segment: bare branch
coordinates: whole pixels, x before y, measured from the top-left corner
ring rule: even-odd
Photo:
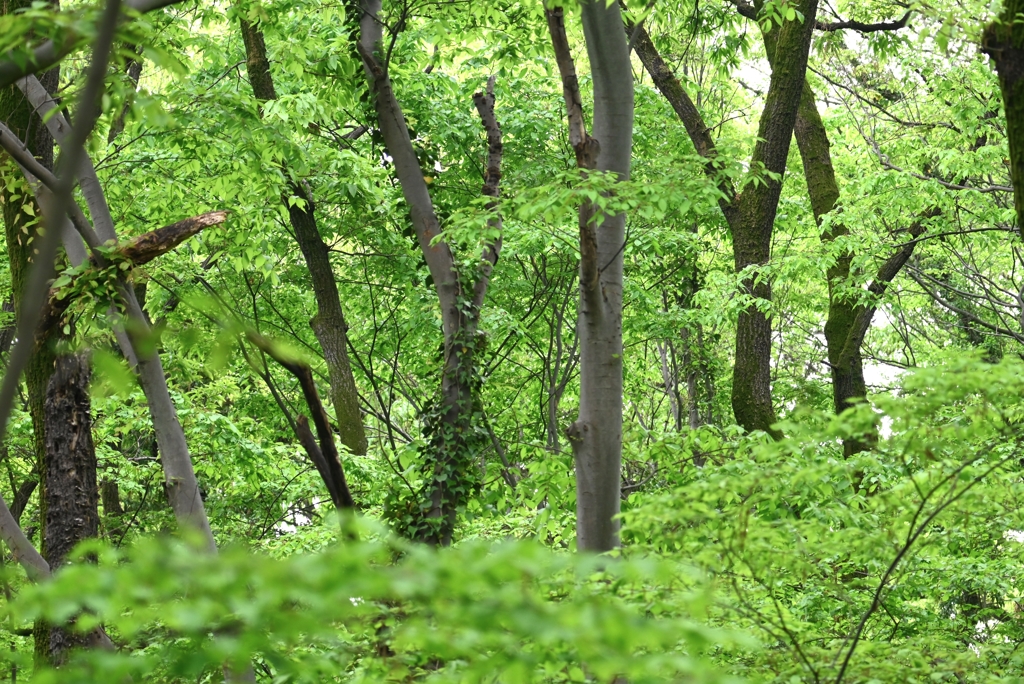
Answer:
[[[868,33],[900,30],[906,26],[912,14],[912,10],[906,12],[903,17],[898,20],[885,22],[864,22],[852,20],[841,20],[834,22],[824,22],[820,20],[815,20],[815,30],[825,32],[832,32],[849,29],[864,33]],[[745,0],[727,0],[737,8],[738,13],[747,18],[753,20],[757,20],[757,11],[754,6]]]
[[[223,223],[229,215],[228,211],[221,210],[207,213],[186,219],[170,225],[149,232],[133,239],[120,248],[119,252],[127,258],[135,265],[139,265],[147,263],[169,251],[206,228]]]
[[[275,345],[254,330],[246,330],[246,337],[250,342],[295,376],[299,382],[316,428],[319,445],[314,439],[307,420],[304,416],[299,416],[296,425],[297,436],[321,475],[335,505],[339,509],[354,509],[354,501],[350,492],[334,441],[327,414],[320,399],[310,367],[305,363],[283,354]]]

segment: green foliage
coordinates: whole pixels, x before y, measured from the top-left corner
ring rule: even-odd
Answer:
[[[129,675],[155,682],[213,677],[225,661],[239,666],[255,655],[258,670],[279,681],[403,681],[421,677],[431,681],[608,681],[618,675],[640,682],[684,677],[693,682],[728,681],[710,669],[702,653],[721,650],[734,640],[727,632],[702,626],[697,619],[708,602],[696,575],[674,562],[649,559],[613,560],[555,554],[533,543],[471,544],[439,552],[389,539],[339,542],[322,551],[273,559],[232,548],[213,558],[185,544],[150,539],[123,553],[95,545],[81,551],[98,555],[99,564],[81,563],[64,569],[57,580],[39,588],[26,588],[8,609],[7,618],[18,624],[40,617],[60,623],[75,615],[79,630],[104,624],[113,639],[128,647],[119,653],[83,652],[58,672],[38,672],[33,681],[89,682],[117,680]],[[374,536],[376,531],[361,525],[360,534]]]
[[[995,366],[971,359],[961,359],[937,369],[917,372],[906,380],[902,397],[886,397],[836,418],[809,412],[785,424],[787,439],[782,442],[733,441],[729,460],[685,470],[677,486],[646,496],[626,513],[624,534],[632,545],[691,560],[715,579],[719,600],[712,624],[747,625],[773,646],[741,666],[752,677],[772,675],[779,681],[836,681],[847,657],[846,681],[936,681],[936,676],[964,681],[1019,681],[1019,595],[1014,578],[1024,554],[1017,531],[1024,523],[1017,502],[1023,492],[1019,471],[1024,449],[1019,436],[1024,407],[1024,368],[1018,360]],[[875,450],[845,461],[837,438],[854,435],[881,421],[887,432]],[[741,664],[728,658],[722,663],[732,671]]]
[[[908,28],[898,31],[816,33],[808,78],[826,127],[841,194],[837,208],[816,225],[794,145],[777,214],[771,262],[737,274],[717,181],[763,183],[763,170],[747,168],[768,76],[758,28],[727,1],[629,4],[707,121],[719,151],[710,178],[676,114],[637,64],[634,157],[630,182],[576,171],[541,2],[385,3],[387,25],[398,28],[388,64],[444,232],[466,281],[477,277],[496,214],[503,219],[503,247],[474,336],[445,349],[435,290],[413,234],[409,212],[375,123],[362,66],[352,47],[352,3],[272,0],[223,6],[182,4],[122,24],[97,132],[88,144],[122,240],[212,209],[230,209],[233,220],[204,232],[130,275],[156,331],[154,336],[222,554],[213,558],[168,537],[172,522],[146,399],[124,360],[115,355],[110,310],[124,263],[64,269],[53,286],[69,301],[68,344],[93,350],[93,431],[103,492],[101,537],[48,584],[28,587],[7,557],[4,673],[54,682],[219,681],[224,663],[254,662],[258,681],[671,681],[836,682],[1020,682],[1021,462],[1021,253],[1005,162],[1008,156],[998,83],[973,41],[996,8],[980,2],[915,4]],[[623,551],[613,558],[576,558],[574,463],[564,433],[579,404],[577,205],[628,213],[624,297]],[[358,509],[358,541],[339,535],[323,484],[295,436],[291,421],[307,411],[294,377],[239,338],[254,329],[311,366],[322,397],[329,397],[326,364],[308,322],[316,313],[309,274],[287,219],[295,182],[308,187],[348,323],[349,354],[370,440],[368,455],[340,454]],[[773,316],[773,396],[787,439],[777,444],[732,425],[729,400],[734,321],[751,304]],[[0,18],[0,55],[18,61],[45,38],[70,36],[76,49],[61,63],[61,99],[73,114],[99,6],[36,4]],[[836,418],[823,336],[830,299],[879,308],[863,346],[870,401]],[[122,650],[79,652],[63,670],[33,669],[28,625],[36,617],[104,626]],[[40,475],[26,403],[20,401],[0,454],[0,488],[6,501]],[[471,98],[493,74],[504,148],[500,202],[479,195],[486,144]],[[251,96],[238,18],[257,23],[265,37],[278,99],[259,103]],[[908,8],[879,0],[822,4],[819,20],[894,21]],[[882,263],[908,242],[915,221],[925,228],[905,269],[880,296],[868,290]],[[448,359],[466,349],[446,371],[469,388],[467,421],[450,423],[439,398]],[[15,166],[3,162],[4,201],[35,220],[29,189]],[[565,8],[587,113],[593,96],[577,12]],[[435,538],[440,524],[455,526],[456,548],[434,551],[396,540],[391,533]],[[763,28],[806,19],[781,0],[756,3]],[[844,460],[841,440],[879,429],[872,450]],[[41,543],[40,505],[35,494],[20,518],[31,541]],[[773,301],[751,299],[740,285],[749,275],[772,282]],[[442,522],[427,515],[437,492],[458,516]],[[850,277],[830,284],[825,273],[849,258]],[[137,85],[124,67],[138,57],[144,66]]]

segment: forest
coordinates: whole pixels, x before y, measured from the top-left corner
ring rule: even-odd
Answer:
[[[1024,0],[0,0],[0,200],[4,229],[0,286],[0,681],[50,683],[595,682],[839,684],[1024,683]]]

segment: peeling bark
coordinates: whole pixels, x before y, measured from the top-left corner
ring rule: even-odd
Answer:
[[[68,555],[79,542],[97,536],[99,525],[96,473],[96,456],[91,433],[91,418],[88,388],[90,372],[87,358],[78,354],[59,357],[46,394],[46,444],[48,459],[46,482],[47,503],[44,525],[44,547],[47,560],[55,572],[65,563]],[[92,635],[81,635],[64,627],[48,626],[49,659],[58,666],[65,661],[71,649],[91,645]]]
[[[189,218],[144,234],[128,241],[117,250],[120,254],[137,266],[147,263],[173,249],[180,244],[210,226],[221,224],[227,219],[229,212],[225,211],[216,211]]]

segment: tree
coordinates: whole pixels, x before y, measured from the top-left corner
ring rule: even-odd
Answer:
[[[748,430],[761,430],[780,436],[773,426],[775,417],[770,388],[771,320],[766,309],[771,299],[770,276],[758,271],[770,261],[772,232],[791,140],[804,81],[818,3],[813,0],[788,6],[786,14],[779,17],[781,24],[772,62],[772,76],[758,126],[758,135],[749,166],[750,171],[738,193],[727,175],[721,172],[716,147],[698,110],[660,56],[644,30],[627,22],[627,33],[637,33],[637,51],[647,70],[683,121],[698,153],[710,160],[705,171],[715,179],[722,194],[720,205],[731,230],[736,273],[744,274],[744,293],[753,300],[740,314],[737,326],[732,395],[732,403],[736,421]],[[753,7],[756,17],[761,10],[762,4]]]
[[[567,431],[576,464],[577,545],[580,550],[605,551],[617,547],[621,476],[622,422],[622,284],[626,214],[605,212],[588,201],[579,208],[580,294],[578,321],[580,344],[580,415]],[[546,10],[569,119],[569,135],[579,170],[607,172],[622,182],[629,179],[633,126],[633,79],[618,5],[587,2],[580,7],[594,89],[593,136],[586,131],[578,80],[566,36],[562,8]]]
[[[328,249],[317,228],[314,202],[309,185],[291,180],[282,199],[286,203],[292,228],[309,270],[319,313],[309,322],[322,348],[329,373],[332,397],[341,442],[355,454],[366,454],[367,441],[359,407],[359,398],[348,355],[347,326],[340,301]],[[258,28],[243,18],[240,22],[246,53],[246,64],[253,93],[257,100],[264,102],[277,99],[263,35]]]
[[[476,489],[474,468],[482,443],[479,424],[478,383],[476,359],[484,339],[478,323],[492,270],[500,255],[502,226],[500,216],[489,219],[481,256],[464,266],[457,262],[448,241],[444,240],[423,169],[414,149],[401,107],[393,89],[388,72],[387,52],[384,48],[380,0],[363,1],[358,46],[375,104],[377,121],[411,214],[414,231],[435,286],[440,307],[444,339],[441,389],[436,413],[427,420],[430,439],[422,503],[414,502],[409,528],[414,537],[433,544],[448,545],[452,541],[457,513]],[[493,81],[487,93],[474,96],[489,141],[483,192],[487,197],[498,198],[502,150],[500,129],[494,116]]]
[[[982,39],[982,50],[991,57],[998,75],[1005,113],[1010,156],[1010,169],[1013,186],[1018,225],[1024,225],[1024,127],[1024,85],[1021,78],[1021,70],[1024,63],[1024,29],[1019,18],[1022,8],[1016,0],[1004,0],[1002,12],[985,30]]]

